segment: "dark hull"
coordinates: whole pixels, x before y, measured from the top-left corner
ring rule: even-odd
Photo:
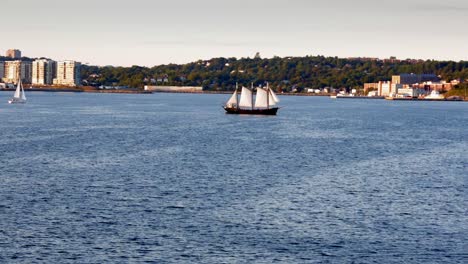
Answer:
[[[274,108],[264,109],[244,109],[230,108],[224,107],[224,110],[225,108],[227,114],[239,114],[258,115],[276,115],[277,112],[279,108],[278,107]]]

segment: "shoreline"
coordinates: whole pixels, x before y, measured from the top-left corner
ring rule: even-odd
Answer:
[[[153,94],[157,93],[178,94],[232,94],[234,91],[151,91],[136,89],[99,89],[92,87],[85,86],[83,87],[34,87],[24,88],[25,91],[30,92],[65,92],[88,93],[100,93],[123,94]],[[330,93],[325,94],[305,93],[277,93],[277,95],[282,96],[293,96],[316,97],[329,97],[335,95]],[[446,99],[434,100],[415,98],[395,98],[394,101],[449,101],[468,102],[468,98],[461,100],[448,100]],[[371,99],[390,100],[384,97],[369,98],[365,96],[358,96],[354,97],[337,97],[336,99],[340,98],[341,99]],[[0,88],[0,92],[13,92],[16,90],[12,88]]]
[[[136,89],[98,89],[94,87],[90,87],[84,86],[86,87],[24,87],[24,90],[28,92],[75,92],[98,93],[115,93],[138,94],[144,94],[163,93],[186,94],[232,94],[234,91],[151,91]],[[326,94],[302,93],[279,93],[276,95],[297,96],[329,96],[332,95],[328,93]],[[16,88],[0,88],[0,91],[5,91],[14,92]]]
[[[137,94],[150,94],[153,92],[148,91],[133,89],[122,89],[104,90],[88,87],[34,87],[30,88],[26,87],[23,89],[27,92],[72,92],[83,93],[81,92],[88,93],[114,93]],[[14,92],[15,90],[16,89],[6,88],[0,88],[0,91],[9,92]]]

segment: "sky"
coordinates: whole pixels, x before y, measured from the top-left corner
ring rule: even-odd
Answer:
[[[7,49],[18,48],[26,57],[46,57],[58,60],[72,59],[93,65],[129,66],[133,65],[150,66],[173,63],[177,64],[219,57],[253,57],[257,51],[262,57],[319,55],[345,57],[373,57],[386,58],[392,55],[402,59],[468,60],[468,0],[253,0],[96,0],[0,0],[3,22],[0,32],[0,53],[4,54]]]

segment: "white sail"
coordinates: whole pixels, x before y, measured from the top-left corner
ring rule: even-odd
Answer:
[[[255,107],[258,108],[267,108],[268,106],[268,97],[267,99],[268,94],[266,90],[266,89],[258,87],[255,101]]]
[[[12,98],[7,101],[11,104],[18,103],[26,103],[26,98],[23,87],[21,83],[21,80],[19,80],[17,87],[14,94],[13,98]]]
[[[226,106],[229,107],[236,107],[238,103],[237,100],[238,100],[237,97],[237,90],[236,90],[229,100],[226,102]]]
[[[269,99],[268,97],[269,106],[271,107],[276,105],[276,102],[273,97],[271,93],[273,91],[269,90]]]
[[[280,101],[279,99],[273,91],[272,89],[269,89],[270,93],[270,105],[272,105],[272,104],[271,100],[272,101],[275,103],[281,102]]]
[[[24,88],[25,87],[21,86],[21,99],[24,101],[26,101],[26,96],[25,95]]]
[[[242,90],[239,105],[240,107],[251,108],[252,106],[252,92],[250,89],[243,87],[242,86]]]
[[[13,97],[15,98],[19,98],[18,99],[21,97],[21,80],[20,80],[17,85],[17,87]]]

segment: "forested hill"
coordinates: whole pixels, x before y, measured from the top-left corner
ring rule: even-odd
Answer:
[[[402,73],[433,73],[438,75],[444,80],[460,79],[464,80],[468,79],[468,61],[455,62],[451,61],[391,60],[379,60],[363,58],[347,59],[334,57],[312,56],[305,57],[288,57],[284,58],[276,57],[270,59],[254,58],[217,58],[180,65],[173,64],[157,66],[151,68],[135,66],[131,67],[114,67],[110,66],[102,67],[82,65],[82,78],[88,85],[120,85],[140,88],[146,85],[176,85],[203,86],[205,90],[232,90],[236,82],[243,85],[248,85],[252,82],[257,85],[268,82],[276,89],[290,90],[294,88],[353,87],[361,87],[364,83],[388,80],[394,75]]]

